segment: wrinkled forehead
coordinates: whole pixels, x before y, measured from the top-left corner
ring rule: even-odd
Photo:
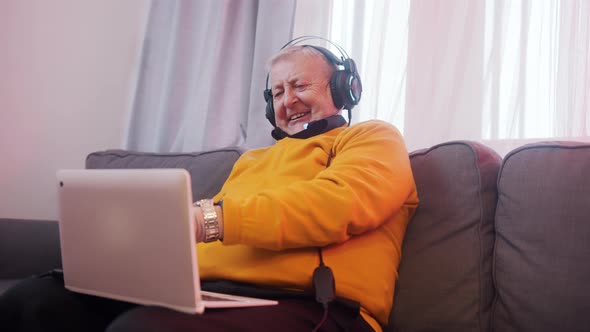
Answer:
[[[299,46],[295,46],[284,49],[280,52],[269,61],[269,82],[274,82],[273,77],[283,80],[290,78],[294,78],[297,76],[303,76],[307,79],[314,78],[318,78],[322,79],[330,77],[336,69],[334,65],[329,62],[320,52],[310,47]]]

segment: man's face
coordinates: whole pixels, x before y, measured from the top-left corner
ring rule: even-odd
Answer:
[[[280,60],[272,66],[270,74],[276,125],[286,133],[292,135],[304,129],[304,124],[322,119],[335,114],[339,113],[332,100],[329,84],[331,71],[328,64],[320,57],[298,54]]]

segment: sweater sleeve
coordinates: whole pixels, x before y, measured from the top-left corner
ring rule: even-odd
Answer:
[[[415,188],[407,151],[400,133],[391,125],[381,121],[370,121],[344,130],[335,139],[332,147],[333,155],[330,165],[316,174],[312,179],[294,182],[278,189],[267,189],[239,201],[232,201],[231,196],[224,200],[224,220],[240,220],[240,222],[226,224],[224,232],[224,244],[244,244],[272,250],[321,246],[342,242],[376,228],[388,220],[399,211]]]

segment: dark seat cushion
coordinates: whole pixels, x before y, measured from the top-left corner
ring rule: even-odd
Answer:
[[[61,267],[61,256],[59,240],[59,229],[57,221],[33,220],[7,219],[0,219],[0,280],[6,285],[10,282],[6,279],[17,279],[45,272],[52,269]]]
[[[22,279],[0,279],[0,295],[17,283]]]
[[[558,331],[563,332],[590,331],[590,210],[590,144],[571,142],[548,142],[525,145],[511,152],[505,158],[500,173],[498,184],[499,197],[496,218],[496,243],[494,273],[497,290],[493,308],[493,331],[508,332],[512,331],[527,332]]]
[[[218,192],[228,176],[234,164],[242,153],[242,150],[238,148],[223,148],[225,149],[212,150],[204,152],[184,153],[155,153],[137,152],[122,150],[109,150],[97,152],[89,154],[86,160],[86,168],[91,169],[145,168],[184,168],[191,174],[193,201],[198,199],[211,197]]]
[[[410,158],[420,200],[419,206],[408,227],[404,242],[390,323],[385,331],[488,331],[493,293],[492,275],[493,221],[497,199],[496,182],[501,159],[492,149],[474,142],[456,141],[437,145],[429,149],[412,153]]]

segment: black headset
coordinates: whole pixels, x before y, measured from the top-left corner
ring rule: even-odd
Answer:
[[[341,47],[327,39],[315,36],[301,36],[290,41],[284,45],[281,49],[312,39],[318,39],[323,40],[334,46],[342,54],[340,59],[326,48],[310,45],[302,45],[313,48],[323,54],[328,61],[339,68],[344,68],[335,71],[331,77],[330,82],[331,95],[335,106],[339,109],[348,109],[350,119],[350,110],[359,103],[362,92],[362,83],[355,63]],[[266,103],[266,117],[271,124],[276,127],[272,92],[268,85],[269,81],[269,75],[267,72],[266,83],[266,87],[264,91],[264,96]]]

